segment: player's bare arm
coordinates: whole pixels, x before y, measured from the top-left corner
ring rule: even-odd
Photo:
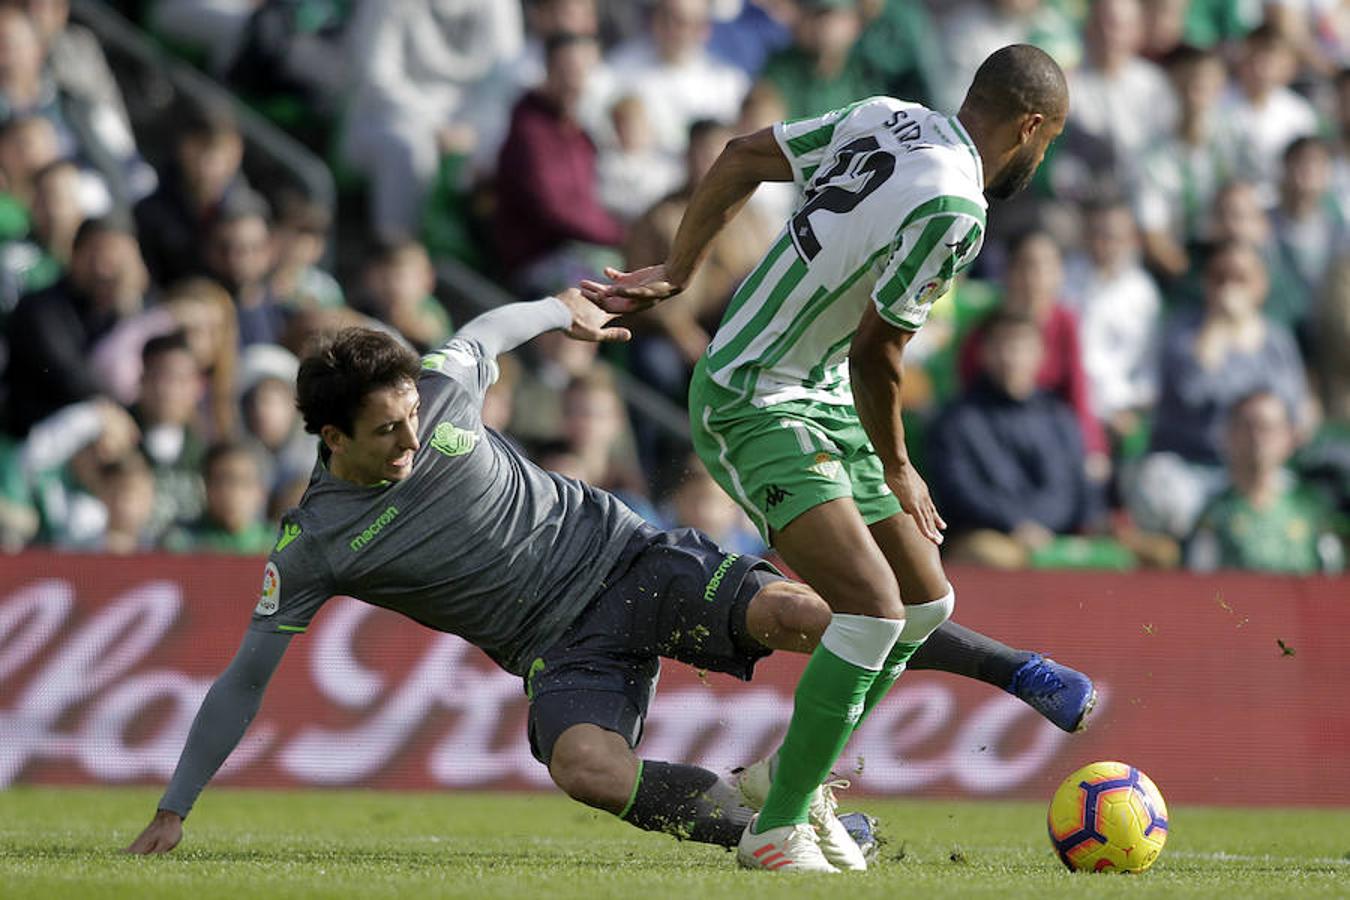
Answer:
[[[581,289],[585,296],[610,312],[618,314],[640,311],[681,292],[704,259],[714,238],[736,215],[757,187],[765,181],[792,181],[792,168],[774,136],[772,127],[732,139],[694,191],[665,263],[628,272],[606,267],[604,274],[612,283],[582,281]]]
[[[882,463],[887,483],[905,512],[913,518],[921,533],[934,544],[942,544],[946,524],[937,512],[926,485],[912,465],[905,446],[901,402],[904,349],[915,333],[889,324],[880,317],[873,306],[868,304],[851,346],[849,364],[854,401],[860,420]]]

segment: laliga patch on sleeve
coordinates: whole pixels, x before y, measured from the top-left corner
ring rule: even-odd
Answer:
[[[254,615],[267,616],[273,615],[279,609],[280,576],[278,568],[274,562],[269,561],[265,567],[259,601],[254,611]]]

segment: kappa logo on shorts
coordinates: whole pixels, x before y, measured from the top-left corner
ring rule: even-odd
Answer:
[[[780,486],[771,484],[766,487],[765,492],[765,505],[769,508],[773,508],[777,506],[786,499],[792,495],[792,492]]]

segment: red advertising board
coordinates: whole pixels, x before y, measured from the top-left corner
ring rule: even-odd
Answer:
[[[1093,727],[1083,735],[1063,735],[1013,698],[982,684],[938,673],[910,672],[856,734],[840,764],[862,792],[889,794],[1045,797],[1066,772],[1093,759],[1125,759],[1150,773],[1173,803],[1350,805],[1350,653],[1350,581],[1228,575],[957,572],[957,619],[1013,644],[1041,649],[1094,675],[1103,695]],[[32,553],[0,560],[0,787],[15,783],[157,783],[168,779],[198,704],[216,674],[228,663],[256,601],[262,566],[255,560],[155,556],[117,559]],[[524,738],[525,700],[520,683],[459,639],[429,631],[390,613],[344,598],[329,602],[306,635],[296,638],[245,741],[227,763],[216,783],[259,786],[356,785],[383,788],[527,788],[548,785],[547,772],[530,757]],[[641,751],[647,758],[691,761],[722,771],[772,750],[785,726],[801,658],[780,654],[762,663],[752,685],[667,662]]]

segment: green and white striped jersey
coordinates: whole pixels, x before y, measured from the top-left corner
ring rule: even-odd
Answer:
[[[796,398],[835,404],[852,404],[846,358],[869,298],[885,321],[901,329],[918,330],[935,300],[947,292],[955,275],[973,262],[983,243],[986,209],[981,161],[960,122],[914,103],[878,95],[821,116],[776,124],[773,131],[803,192],[792,215],[770,250],[737,290],[708,349],[705,363],[710,379],[760,407]]]

